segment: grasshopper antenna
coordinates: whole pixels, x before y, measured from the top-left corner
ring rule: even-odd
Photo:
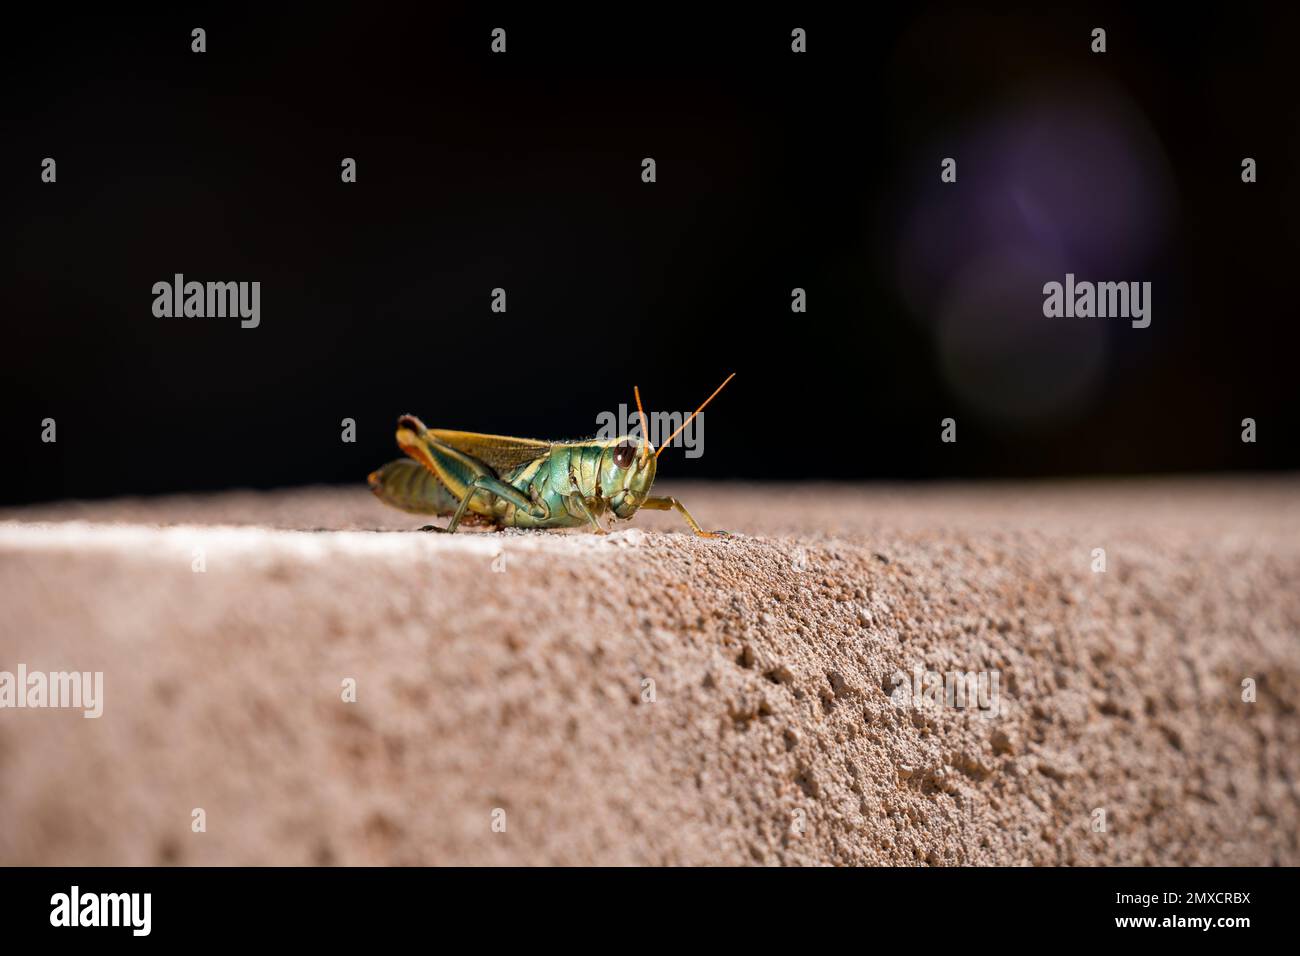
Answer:
[[[637,405],[640,421],[642,437],[645,443],[641,455],[642,464],[646,459],[649,452],[650,444],[646,416],[643,409],[638,387],[634,385],[634,393]]]
[[[724,387],[734,378],[736,373],[732,372],[727,378],[695,411],[692,415],[685,420],[666,440],[662,442],[655,454],[656,459],[662,451],[668,447],[673,439],[684,430],[694,418],[700,414],[703,410]]]

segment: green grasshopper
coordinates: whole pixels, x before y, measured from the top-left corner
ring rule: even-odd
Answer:
[[[657,450],[651,446],[638,388],[634,388],[640,422],[640,435],[582,441],[553,442],[429,428],[411,414],[399,417],[396,438],[399,448],[410,457],[390,462],[368,476],[370,489],[384,503],[410,513],[453,516],[445,530],[430,525],[426,529],[454,533],[464,519],[503,528],[557,528],[589,525],[601,534],[607,533],[597,519],[609,511],[615,519],[630,520],[638,509],[677,510],[698,537],[722,537],[728,533],[704,531],[677,498],[650,496],[658,456],[735,376],[733,372]]]

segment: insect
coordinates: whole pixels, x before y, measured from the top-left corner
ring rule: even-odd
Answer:
[[[591,526],[597,533],[606,534],[598,519],[609,512],[615,519],[630,520],[638,509],[677,510],[698,537],[724,537],[728,532],[703,530],[677,498],[650,496],[658,456],[734,377],[734,372],[656,450],[651,446],[638,387],[634,389],[640,423],[640,436],[555,442],[428,428],[416,416],[404,415],[398,419],[397,446],[410,457],[390,462],[368,476],[371,491],[384,503],[413,514],[452,515],[446,529],[429,526],[425,529],[454,533],[463,520],[506,528],[553,528]]]

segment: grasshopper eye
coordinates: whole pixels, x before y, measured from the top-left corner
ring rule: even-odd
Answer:
[[[630,443],[625,442],[614,449],[614,462],[618,468],[623,469],[630,467],[636,456],[638,450],[636,446]]]

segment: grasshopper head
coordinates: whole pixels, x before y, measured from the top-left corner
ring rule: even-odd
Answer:
[[[625,520],[632,517],[648,495],[655,479],[656,469],[656,458],[650,451],[650,446],[642,439],[625,436],[610,441],[602,456],[600,471],[600,483],[609,499],[611,509],[616,517]]]
[[[716,396],[734,376],[734,372],[656,449],[650,444],[646,417],[638,388],[633,386],[640,423],[639,437],[622,436],[609,442],[602,457],[601,488],[606,489],[612,511],[620,519],[629,519],[647,498],[655,478],[657,457]]]

